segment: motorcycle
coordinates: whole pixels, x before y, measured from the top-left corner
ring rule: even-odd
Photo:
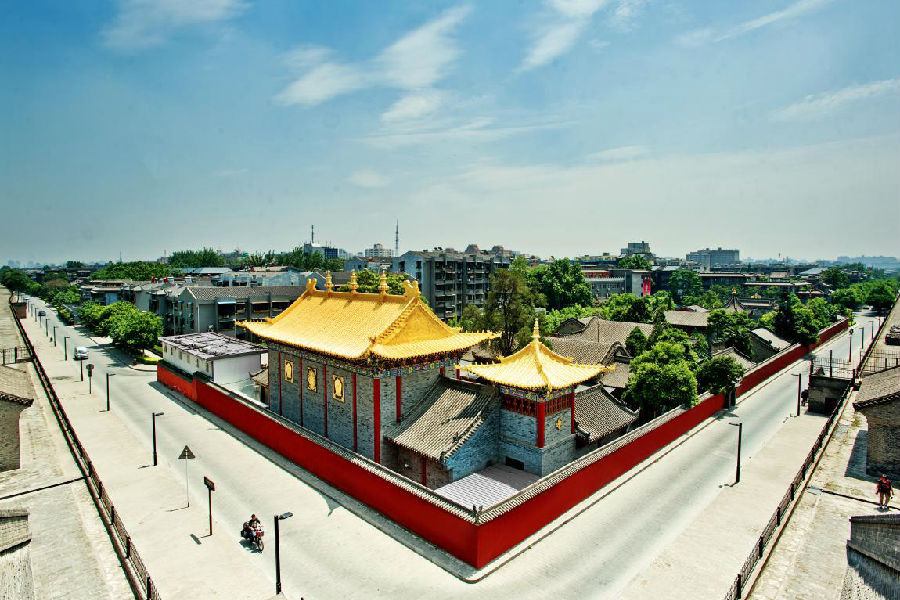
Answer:
[[[248,522],[245,522],[241,533],[241,537],[248,540],[251,546],[255,547],[258,551],[262,552],[264,549],[264,540],[263,542],[264,531],[260,525],[252,528],[250,527]]]

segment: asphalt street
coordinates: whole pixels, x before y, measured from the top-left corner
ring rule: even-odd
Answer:
[[[734,477],[737,429],[728,423],[743,421],[743,461],[749,461],[796,413],[797,378],[791,375],[801,373],[805,388],[808,363],[804,360],[743,396],[734,411],[722,415],[647,466],[638,475],[627,480],[544,537],[494,569],[477,583],[467,583],[437,564],[456,564],[422,541],[295,468],[202,415],[171,392],[155,383],[155,373],[130,368],[120,353],[57,321],[54,311],[48,309],[50,335],[57,327],[57,345],[54,349],[30,316],[26,327],[44,362],[63,363],[63,336],[68,336],[70,378],[78,378],[78,363],[70,360],[74,346],[87,346],[94,371],[94,394],[101,409],[105,402],[105,373],[112,373],[112,410],[118,422],[129,428],[141,442],[148,462],[151,444],[150,414],[154,411],[166,412],[157,422],[160,466],[184,479],[183,464],[175,459],[186,443],[194,450],[192,502],[206,502],[206,492],[199,480],[205,474],[217,482],[214,515],[218,522],[230,524],[231,531],[223,531],[221,543],[238,545],[238,529],[251,512],[258,514],[271,532],[272,515],[292,510],[294,518],[281,523],[281,554],[283,587],[290,597],[313,598],[429,597],[434,598],[487,597],[545,598],[549,592],[558,597],[614,598],[676,538]],[[849,337],[844,333],[815,352],[820,356],[849,357]],[[274,552],[253,555],[253,563],[274,582]],[[857,315],[868,341],[870,315]],[[854,360],[859,360],[859,333],[853,336]],[[824,419],[804,413],[800,419]]]

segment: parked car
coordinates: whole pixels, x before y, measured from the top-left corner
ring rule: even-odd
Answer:
[[[88,352],[86,347],[76,347],[74,353],[74,360],[86,360],[88,357]]]

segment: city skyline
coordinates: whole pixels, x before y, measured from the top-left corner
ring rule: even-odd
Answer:
[[[378,242],[392,248],[394,222],[400,218],[401,249],[499,244],[545,257],[615,251],[628,240],[648,239],[657,253],[674,257],[704,246],[739,247],[743,257],[776,256],[896,255],[900,214],[900,142],[898,34],[900,7],[890,2],[851,3],[846,0],[788,0],[704,6],[695,3],[593,0],[480,5],[452,2],[416,7],[398,4],[335,6],[211,0],[191,8],[130,2],[13,5],[2,22],[5,86],[0,98],[6,142],[0,148],[4,213],[0,259],[43,262],[71,258],[149,258],[186,247],[288,249],[305,241],[312,222],[323,239],[354,251]],[[847,217],[858,204],[879,215],[877,220]]]

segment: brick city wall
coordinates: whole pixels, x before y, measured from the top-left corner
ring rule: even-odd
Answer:
[[[900,598],[900,515],[872,515],[851,517],[851,534],[847,546],[848,567],[841,596],[841,600],[864,600],[882,598]]]
[[[507,551],[610,482],[713,415],[724,407],[723,395],[710,396],[693,407],[645,431],[638,437],[595,460],[586,455],[577,470],[524,499],[514,498],[488,510],[478,523],[448,508],[447,500],[428,496],[430,492],[423,487],[418,493],[406,485],[399,485],[377,466],[349,460],[222,389],[198,380],[193,380],[193,385],[168,370],[164,363],[158,363],[158,381],[176,389],[208,410],[295,463],[465,562],[479,568]],[[794,346],[745,375],[737,392],[742,394],[803,356],[815,346]],[[367,399],[372,402],[372,381],[360,377],[357,385],[360,415]],[[823,331],[819,340],[823,343],[847,327],[847,321],[842,321]],[[382,416],[385,402],[393,408],[395,397],[381,390]],[[364,450],[364,438],[360,427],[360,450]],[[604,447],[590,454],[606,452]],[[548,479],[533,484],[540,487]]]

